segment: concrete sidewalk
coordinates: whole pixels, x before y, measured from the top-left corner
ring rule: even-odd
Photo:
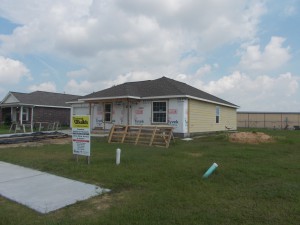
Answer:
[[[108,189],[104,189],[97,186],[57,176],[31,169],[23,167],[0,161],[0,195],[4,197],[24,205],[40,213],[47,213],[75,203],[106,192],[111,191]]]

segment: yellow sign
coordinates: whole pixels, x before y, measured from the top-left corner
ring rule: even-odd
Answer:
[[[79,155],[90,156],[90,147],[91,143],[90,134],[90,116],[88,115],[75,115],[77,116],[72,116],[72,133],[73,153],[75,155]]]
[[[72,128],[90,128],[90,116],[86,115],[82,115],[78,116],[72,116]]]

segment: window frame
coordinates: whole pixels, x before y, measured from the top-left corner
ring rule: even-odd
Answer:
[[[29,117],[29,108],[25,107],[22,109],[22,121],[28,121]],[[24,118],[25,115],[25,120]]]
[[[111,103],[104,103],[104,108],[103,112],[104,116],[103,114],[104,119],[103,117],[103,122],[111,122],[112,120],[112,113],[113,109],[112,111],[113,104]],[[106,111],[106,105],[110,105],[110,111]],[[106,120],[106,115],[109,115],[110,120]]]
[[[167,124],[168,122],[168,101],[166,100],[160,100],[156,101],[152,101],[152,105],[151,103],[152,109],[151,108],[152,123],[155,124]],[[158,121],[154,121],[154,114],[156,113],[164,113],[165,115],[165,121],[163,122]],[[154,103],[165,103],[165,111],[154,111]]]
[[[219,125],[220,121],[221,110],[219,106],[216,106],[215,113],[215,121],[217,125],[218,123]]]

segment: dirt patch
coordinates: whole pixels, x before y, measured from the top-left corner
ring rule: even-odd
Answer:
[[[239,132],[237,133],[233,133],[229,135],[229,141],[234,142],[241,143],[256,144],[263,143],[267,143],[274,142],[274,139],[270,136],[262,132]]]
[[[109,193],[100,195],[82,203],[74,207],[77,208],[77,206],[79,210],[75,209],[77,214],[72,217],[80,218],[85,217],[91,217],[97,215],[102,212],[111,207],[112,205],[117,204],[123,204],[123,203],[128,197],[133,192],[129,191],[122,191],[124,192],[116,193]]]
[[[0,149],[3,148],[9,148],[26,147],[38,147],[49,144],[67,144],[71,143],[72,139],[71,137],[66,137],[62,138],[59,138],[47,139],[39,141],[33,142],[29,142],[13,144],[0,144]]]
[[[70,137],[64,137],[66,138],[61,138],[47,139],[40,141],[40,143],[45,144],[68,144],[72,142],[72,138]]]

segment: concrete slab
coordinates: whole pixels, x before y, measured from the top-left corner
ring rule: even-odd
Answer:
[[[47,213],[75,203],[106,192],[111,191],[108,189],[104,189],[97,186],[57,176],[31,169],[3,162],[0,161],[0,195],[24,205],[40,213]]]

